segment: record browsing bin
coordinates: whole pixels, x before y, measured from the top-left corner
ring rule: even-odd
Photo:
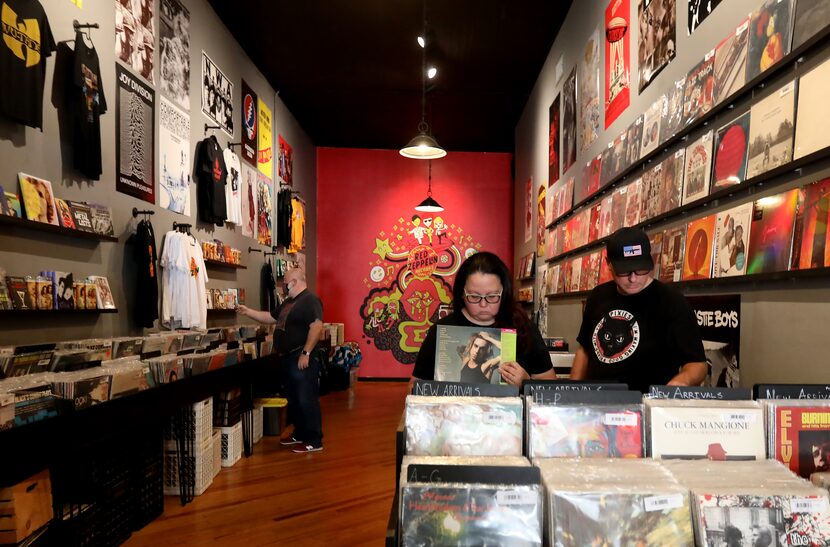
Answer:
[[[164,454],[164,494],[179,496],[183,485],[193,491],[193,495],[199,496],[211,485],[215,475],[214,458],[214,438],[212,433],[207,442],[199,447],[194,447],[194,454],[188,454],[180,455],[177,451],[166,448]]]
[[[241,459],[243,447],[242,425],[241,421],[230,427],[222,427],[214,428],[214,431],[219,431],[221,442],[221,467],[232,467]]]

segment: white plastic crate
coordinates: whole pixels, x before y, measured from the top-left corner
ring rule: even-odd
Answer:
[[[263,438],[264,416],[264,408],[261,406],[254,406],[253,411],[253,422],[252,443],[258,443]]]
[[[242,426],[241,421],[233,426],[214,428],[220,431],[222,448],[221,453],[222,467],[231,467],[241,459],[243,439],[242,436]]]
[[[186,484],[193,484],[195,495],[201,495],[210,485],[215,475],[214,462],[214,443],[212,437],[193,455],[184,457],[186,469],[184,480]],[[180,481],[178,459],[178,453],[174,450],[166,449],[164,453],[164,495],[180,495]]]
[[[222,449],[221,434],[219,430],[213,430],[211,444],[213,451],[213,478],[218,475],[222,468]]]
[[[192,409],[191,416],[193,420],[193,426],[189,433],[194,445],[200,447],[211,440],[213,429],[213,397],[208,397],[206,399],[193,404]],[[169,433],[165,439],[165,445],[166,449],[175,449],[176,445],[176,433],[171,418],[171,425]]]

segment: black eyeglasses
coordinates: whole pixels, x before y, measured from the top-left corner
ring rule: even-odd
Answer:
[[[646,276],[652,271],[649,269],[645,270],[635,270],[627,272],[615,272],[615,277],[630,277],[631,274],[635,274],[637,276]]]
[[[477,304],[484,300],[488,303],[492,304],[499,303],[502,295],[502,292],[488,294],[484,295],[473,293],[468,293],[465,289],[464,296],[466,301],[471,304]]]

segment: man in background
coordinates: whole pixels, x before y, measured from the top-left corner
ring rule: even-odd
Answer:
[[[322,304],[319,298],[307,288],[305,273],[300,268],[287,271],[284,280],[288,297],[272,312],[253,310],[243,305],[237,306],[237,312],[262,323],[275,324],[274,347],[280,361],[279,365],[288,404],[288,418],[294,425],[293,435],[281,441],[282,446],[291,447],[296,454],[322,451],[322,427],[319,400],[319,363],[312,352],[320,339],[323,328]]]

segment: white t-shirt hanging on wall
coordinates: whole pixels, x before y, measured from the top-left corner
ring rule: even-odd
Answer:
[[[223,158],[225,162],[227,170],[226,187],[226,201],[227,217],[226,221],[238,225],[242,223],[241,199],[241,167],[239,158],[229,147],[223,151]]]
[[[160,261],[162,269],[162,324],[170,328],[206,328],[207,307],[206,302],[206,286],[208,281],[201,248],[193,236],[173,231],[165,233],[163,249]]]

